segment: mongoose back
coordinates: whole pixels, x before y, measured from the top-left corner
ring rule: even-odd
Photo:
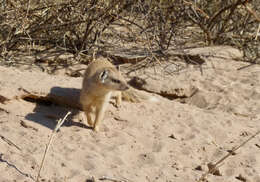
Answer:
[[[89,65],[85,72],[80,97],[80,102],[85,113],[87,119],[87,123],[96,131],[98,131],[100,123],[103,119],[106,109],[111,97],[112,91],[123,91],[129,88],[126,82],[118,69],[113,64],[106,60],[95,60]],[[121,103],[121,92],[117,92],[116,100],[116,104],[118,107]],[[94,111],[95,108],[95,121],[92,120],[91,115]]]

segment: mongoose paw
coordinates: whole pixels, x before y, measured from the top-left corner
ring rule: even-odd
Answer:
[[[116,102],[112,102],[112,105],[116,108],[120,108],[121,107],[121,103]]]
[[[93,122],[89,121],[87,121],[88,125],[91,127],[93,127]]]
[[[120,108],[120,107],[122,104],[122,100],[121,99],[117,99],[116,102],[116,107],[119,108]]]
[[[116,103],[115,106],[116,108],[120,108],[121,106],[121,102],[120,104]]]
[[[93,129],[96,133],[97,132],[99,131],[99,126],[94,126]]]

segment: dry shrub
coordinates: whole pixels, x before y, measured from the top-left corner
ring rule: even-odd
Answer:
[[[118,0],[116,1],[96,1],[98,0],[87,1],[83,0],[79,1],[66,0],[54,1],[29,1],[31,0],[13,2],[7,0],[2,8],[4,10],[1,14],[3,22],[1,23],[4,29],[1,33],[1,38],[3,41],[0,48],[7,50],[18,48],[21,46],[25,46],[33,44],[49,47],[55,46],[59,46],[74,53],[88,51],[99,36],[115,18],[112,14],[120,14],[122,10],[126,8],[129,4]]]
[[[245,55],[246,61],[254,62],[259,56],[260,51],[259,42],[259,34],[257,40],[256,36],[257,30],[260,25],[260,1],[256,0],[228,0],[226,1],[216,0],[213,1],[199,1],[191,6],[187,12],[187,14],[192,22],[200,27],[203,32],[205,36],[205,39],[209,45],[230,45],[239,48],[244,51]]]
[[[20,51],[32,54],[54,48],[58,48],[76,55],[86,55],[91,54],[95,51],[104,51],[108,49],[116,49],[119,47],[125,47],[129,48],[134,47],[142,48],[150,52],[162,52],[166,50],[170,47],[179,48],[209,45],[231,45],[244,50],[247,61],[255,62],[259,55],[259,38],[255,39],[257,29],[260,23],[259,16],[260,2],[257,0],[229,0],[223,1],[219,0],[207,1],[198,0],[194,1],[190,0],[93,0],[58,0],[54,1],[48,0],[22,0],[18,1],[12,0],[0,0],[0,59],[7,62],[10,58],[10,54],[14,51]],[[120,28],[124,28],[128,30],[122,33]]]

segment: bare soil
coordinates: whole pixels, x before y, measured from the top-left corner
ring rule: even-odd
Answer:
[[[62,75],[50,75],[37,71],[29,71],[13,68],[0,67],[0,171],[0,182],[11,181],[28,182],[35,181],[46,146],[58,119],[63,118],[68,111],[74,111],[55,136],[48,153],[41,174],[41,181],[69,182],[82,182],[91,181],[93,177],[97,181],[147,182],[179,182],[198,181],[208,170],[208,163],[215,163],[230,152],[235,147],[239,145],[260,130],[260,67],[256,65],[237,70],[249,64],[228,59],[212,59],[203,66],[203,76],[197,66],[190,66],[178,74],[169,75],[163,79],[159,80],[160,86],[154,83],[154,87],[165,88],[164,86],[175,85],[173,90],[194,87],[199,91],[184,98],[172,100],[160,96],[160,103],[134,103],[124,102],[119,110],[110,104],[100,132],[95,133],[82,122],[82,113],[75,102],[81,85],[82,78],[73,78]],[[207,175],[206,179],[211,182],[237,182],[241,181],[252,182],[260,182],[260,136],[258,135],[247,143],[222,162],[216,173]],[[70,102],[62,102],[67,93],[74,93]],[[34,99],[32,95],[39,95]]]

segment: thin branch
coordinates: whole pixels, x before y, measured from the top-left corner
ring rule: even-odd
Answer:
[[[0,134],[0,138],[8,144],[8,145],[13,146],[17,149],[21,151],[21,148],[19,147],[10,140],[5,137],[1,135]]]
[[[259,22],[258,28],[256,32],[255,40],[257,40],[258,36],[260,36],[260,32],[259,34],[260,30],[260,24]]]
[[[250,14],[252,14],[257,21],[260,22],[260,17],[256,14],[258,13],[254,12],[246,3],[244,4],[243,5]]]
[[[243,0],[239,0],[234,4],[229,5],[225,7],[224,7],[217,12],[209,19],[208,27],[211,29],[213,24],[214,23],[216,18],[219,16],[225,11],[234,7],[238,7],[236,6],[244,4],[248,2],[248,0],[242,1]]]
[[[195,9],[199,11],[206,19],[209,19],[208,13],[207,15],[203,10],[199,8],[192,2],[190,2],[183,0],[184,3],[189,5],[195,7]]]
[[[203,181],[206,177],[209,173],[210,174],[214,173],[217,169],[218,165],[220,164],[226,159],[234,154],[236,150],[237,152],[237,150],[242,147],[247,143],[258,135],[260,134],[260,130],[258,131],[253,135],[246,140],[236,147],[234,147],[231,151],[230,150],[228,154],[223,157],[214,164],[213,163],[213,167],[208,170],[205,174],[203,174],[199,180],[199,182]]]
[[[54,136],[61,126],[65,121],[69,114],[70,116],[71,112],[68,112],[62,120],[60,119],[57,124],[55,128],[53,129],[52,134],[47,145],[45,149],[44,155],[42,159],[40,167],[38,173],[36,180],[36,182],[40,181],[39,180],[40,175],[45,159],[50,146]]]

